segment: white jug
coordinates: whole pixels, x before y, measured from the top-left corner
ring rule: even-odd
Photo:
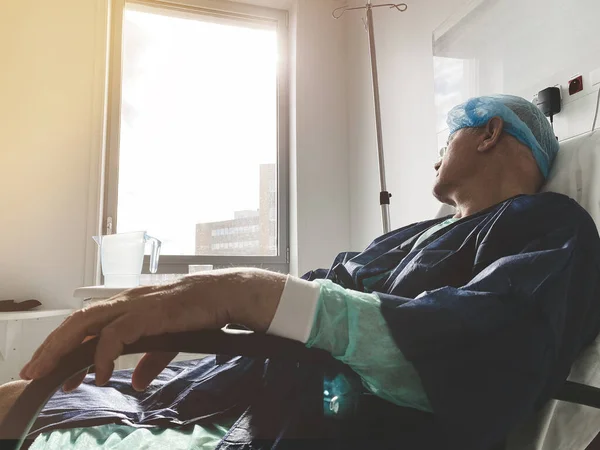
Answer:
[[[102,271],[104,278],[104,285],[107,287],[113,287],[126,288],[139,286],[145,250],[145,243],[151,242],[150,266],[150,273],[156,273],[157,272],[161,243],[158,239],[148,236],[145,231],[142,231],[92,237],[100,247],[101,263]]]

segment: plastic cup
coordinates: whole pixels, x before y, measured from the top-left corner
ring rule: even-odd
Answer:
[[[193,274],[203,272],[209,271],[213,270],[213,265],[190,265],[188,266],[189,274]]]

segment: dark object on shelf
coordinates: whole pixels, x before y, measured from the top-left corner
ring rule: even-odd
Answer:
[[[0,301],[0,313],[5,312],[22,312],[31,310],[38,307],[42,305],[39,301],[33,299],[25,301],[18,303],[13,300],[6,300]]]

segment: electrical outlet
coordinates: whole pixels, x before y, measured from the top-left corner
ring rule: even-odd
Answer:
[[[568,84],[569,90],[569,95],[573,95],[583,90],[583,79],[581,75],[579,75],[569,80]]]

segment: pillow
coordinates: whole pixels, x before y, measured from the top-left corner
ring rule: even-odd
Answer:
[[[576,200],[582,207],[588,211],[598,226],[600,222],[600,133],[593,133],[574,138],[561,143],[553,168],[542,191],[562,193]]]
[[[600,410],[576,404],[552,400],[531,418],[511,433],[506,446],[506,450],[528,450],[583,449],[595,438],[600,428]],[[600,133],[587,134],[571,139],[562,143],[550,175],[542,191],[562,193],[572,198],[588,211],[598,226],[600,222]],[[584,349],[572,366],[568,379],[585,385],[600,386],[600,334],[593,343]]]

